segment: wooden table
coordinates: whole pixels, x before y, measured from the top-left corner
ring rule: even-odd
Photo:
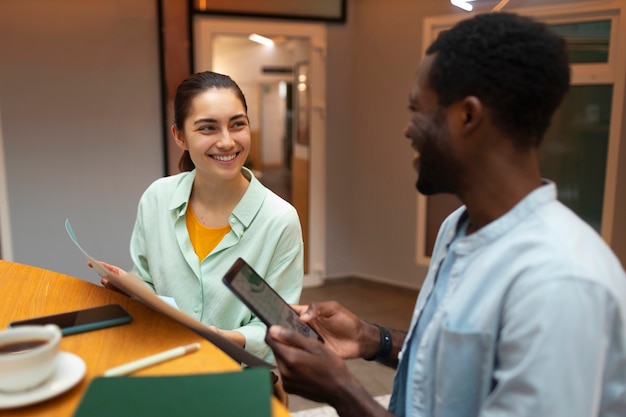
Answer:
[[[61,344],[61,350],[73,353],[81,357],[87,365],[86,375],[81,382],[63,394],[36,404],[10,409],[0,410],[1,416],[72,416],[90,381],[112,367],[175,347],[196,342],[201,344],[200,351],[138,371],[132,375],[159,375],[192,374],[241,370],[238,363],[200,336],[166,316],[126,296],[82,280],[55,272],[21,264],[0,260],[0,329],[5,329],[11,321],[118,302],[133,316],[132,323],[63,337]],[[272,396],[272,415],[276,417],[289,416],[285,406]]]

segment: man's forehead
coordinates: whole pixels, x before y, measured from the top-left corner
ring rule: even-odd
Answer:
[[[419,63],[417,71],[417,82],[422,85],[427,85],[428,77],[435,57],[434,53],[429,55],[425,55],[421,62]]]
[[[410,92],[409,96],[409,100],[413,102],[417,100],[426,90],[429,90],[428,78],[432,64],[432,60],[434,59],[433,55],[426,55],[422,60],[418,66],[415,82]]]

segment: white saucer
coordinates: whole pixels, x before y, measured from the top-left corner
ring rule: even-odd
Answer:
[[[53,397],[66,391],[78,383],[85,375],[86,367],[85,363],[82,358],[74,354],[63,351],[59,353],[57,360],[57,368],[51,377],[41,385],[26,391],[12,393],[0,392],[0,409],[11,408],[33,404]]]

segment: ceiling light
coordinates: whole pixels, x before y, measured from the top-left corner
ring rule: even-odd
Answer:
[[[473,9],[473,5],[469,3],[476,0],[450,0],[450,3],[455,6],[460,8],[466,11],[472,11]],[[490,11],[495,12],[499,11],[504,8],[504,6],[510,1],[508,0],[500,0]]]
[[[247,38],[250,40],[266,46],[274,46],[274,42],[273,40],[258,34],[252,34]]]
[[[466,11],[472,11],[473,7],[469,2],[474,1],[472,0],[450,0],[450,3],[455,6],[460,8]]]

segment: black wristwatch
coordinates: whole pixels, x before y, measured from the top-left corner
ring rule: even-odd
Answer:
[[[380,332],[380,343],[376,354],[372,357],[365,359],[371,361],[383,362],[388,359],[391,353],[392,347],[392,340],[390,332],[386,327],[381,326],[377,324],[373,324],[378,328]]]

